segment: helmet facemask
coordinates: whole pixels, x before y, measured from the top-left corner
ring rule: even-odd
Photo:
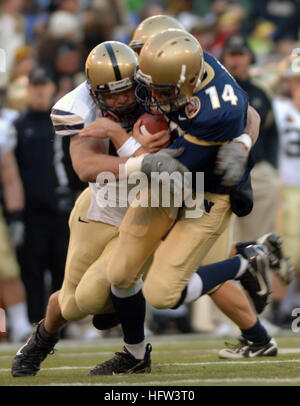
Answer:
[[[145,109],[150,112],[160,112],[164,114],[168,114],[177,111],[188,102],[189,98],[187,95],[181,94],[181,87],[185,80],[185,65],[182,65],[181,74],[177,84],[167,83],[161,84],[157,83],[153,83],[151,76],[145,74],[138,68],[135,75],[135,79],[137,83],[136,93],[136,97],[139,102],[144,105]],[[158,98],[153,95],[153,91],[162,96]],[[198,86],[198,81],[195,85]]]

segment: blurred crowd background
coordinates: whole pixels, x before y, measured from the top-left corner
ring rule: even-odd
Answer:
[[[0,249],[0,265],[6,269],[0,273],[0,300],[7,313],[9,333],[2,340],[20,341],[43,316],[49,294],[60,287],[63,278],[64,264],[68,241],[68,216],[78,193],[86,186],[77,179],[68,157],[68,141],[55,138],[49,114],[52,104],[85,80],[84,66],[86,58],[93,47],[106,40],[116,40],[129,43],[136,27],[145,18],[153,15],[168,14],[178,19],[199,41],[204,49],[221,60],[230,72],[249,93],[251,102],[261,115],[261,144],[257,146],[257,175],[253,182],[257,194],[257,208],[255,228],[249,233],[253,220],[238,224],[233,239],[255,239],[266,232],[282,230],[282,199],[280,192],[283,183],[278,165],[280,147],[272,103],[276,97],[292,97],[287,78],[283,73],[288,70],[290,56],[300,51],[300,0],[85,0],[0,0],[0,41],[1,57],[5,56],[6,70],[0,73],[0,147],[3,218],[1,222],[1,240],[7,238],[9,245]],[[234,334],[234,326],[216,310],[210,300],[205,297],[191,308],[182,307],[175,311],[157,311],[149,308],[148,327],[150,333],[205,331],[221,335]],[[272,302],[264,317],[272,333],[290,327],[291,308],[300,307],[300,283],[297,275],[290,286],[284,285],[274,276]],[[72,323],[65,333],[66,337],[99,337],[99,333],[91,330],[89,322]],[[10,158],[16,163],[20,175],[21,187],[15,173],[11,174]],[[295,144],[300,145],[300,127]],[[24,197],[18,195],[22,187],[24,191]],[[299,102],[300,87],[298,83],[297,97]],[[9,259],[14,254],[17,260]],[[261,179],[267,180],[261,185]]]

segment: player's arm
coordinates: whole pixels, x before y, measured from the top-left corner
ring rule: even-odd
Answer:
[[[133,154],[131,151],[130,155],[138,156],[145,153],[152,153],[156,152],[162,148],[166,148],[169,144],[170,136],[166,135],[166,131],[159,132],[150,136],[145,137],[139,132],[140,123],[139,119],[135,124],[132,133],[128,133],[121,127],[119,123],[113,121],[102,117],[96,119],[92,124],[82,129],[79,133],[79,137],[90,137],[100,139],[110,138],[118,152],[120,151],[120,156],[124,156],[129,151],[135,150]]]
[[[100,117],[102,118],[97,118],[94,122],[87,126],[82,129],[79,133],[79,137],[90,137],[96,139],[101,139],[110,138],[114,144],[117,150],[127,141],[130,136],[118,123],[104,117]]]
[[[1,175],[1,179],[3,190],[5,207],[7,212],[9,213],[21,211],[24,209],[24,194],[23,187],[18,168],[18,167],[13,149],[3,154],[0,161],[1,167],[0,171]]]
[[[123,158],[107,155],[105,152],[105,146],[103,140],[89,137],[83,137],[78,134],[71,136],[70,145],[70,154],[73,167],[79,178],[84,182],[95,182],[99,173],[106,171],[113,173],[118,180],[119,175],[119,165],[124,164],[127,160],[127,158]]]
[[[251,138],[251,147],[254,145],[258,138],[259,134],[261,120],[260,116],[256,110],[251,106],[249,104],[247,112],[247,119],[246,126],[244,129],[244,133],[249,135]],[[243,148],[244,149],[248,152],[246,147],[243,143],[239,143]]]
[[[0,167],[1,179],[3,190],[5,208],[7,213],[7,221],[10,241],[14,247],[18,247],[23,243],[24,233],[23,213],[25,202],[23,186],[13,148],[2,155],[0,161]]]

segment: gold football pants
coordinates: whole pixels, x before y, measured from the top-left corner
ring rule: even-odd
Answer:
[[[86,215],[90,204],[91,196],[90,188],[87,188],[78,198],[71,213],[69,222],[70,230],[70,238],[66,263],[64,281],[59,296],[59,303],[63,317],[67,320],[78,320],[84,317],[88,314],[109,313],[114,311],[110,300],[110,286],[107,280],[105,271],[107,258],[110,251],[113,246],[114,239],[118,234],[118,228],[114,226],[99,222],[95,222],[87,219]]]
[[[167,208],[157,207],[129,207],[121,225],[119,237],[110,255],[107,266],[107,277],[110,283],[119,288],[129,288],[134,285],[144,272],[143,266],[153,253],[153,260],[143,283],[143,293],[147,301],[156,308],[173,308],[180,299],[182,291],[213,245],[229,224],[231,213],[230,201],[228,195],[205,193],[204,197],[207,203],[207,209],[200,218],[186,218],[186,208],[181,209],[177,220],[171,215],[171,211]]]

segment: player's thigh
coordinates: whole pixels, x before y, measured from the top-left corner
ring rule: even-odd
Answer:
[[[98,222],[88,220],[86,216],[90,201],[90,195],[85,192],[76,203],[70,221],[70,238],[66,262],[64,280],[59,296],[59,302],[63,316],[68,320],[77,318],[81,313],[77,307],[74,296],[77,285],[88,268],[99,258],[107,244],[118,234],[118,228],[114,226]]]
[[[150,268],[143,286],[143,290],[145,297],[154,307],[161,308],[167,308],[175,306],[180,298],[182,291],[209,251],[214,243],[229,224],[231,213],[230,203],[228,195],[222,195],[206,193],[204,197],[213,203],[210,212],[206,212],[199,218],[195,219],[185,218],[183,209],[180,217],[168,235],[155,252],[153,262]]]
[[[113,312],[113,305],[110,298],[110,284],[107,278],[106,269],[109,257],[117,242],[117,237],[108,243],[100,257],[90,266],[83,276],[76,289],[75,295],[76,303],[79,309],[87,314],[101,314]]]
[[[20,271],[18,263],[16,258],[15,253],[9,241],[7,228],[2,214],[2,210],[0,207],[0,259],[1,257],[0,266],[0,283],[7,280],[20,276]]]
[[[205,256],[201,264],[199,265],[205,265],[224,260],[228,257],[232,246],[233,240],[233,216],[232,214],[228,225],[222,233],[217,239],[212,246],[208,252]]]
[[[117,243],[111,254],[107,269],[107,276],[111,284],[120,288],[128,288],[136,283],[141,274],[143,266],[147,260],[160,243],[161,239],[165,236],[172,226],[175,220],[173,208],[153,207],[129,207],[120,227],[120,231]]]

